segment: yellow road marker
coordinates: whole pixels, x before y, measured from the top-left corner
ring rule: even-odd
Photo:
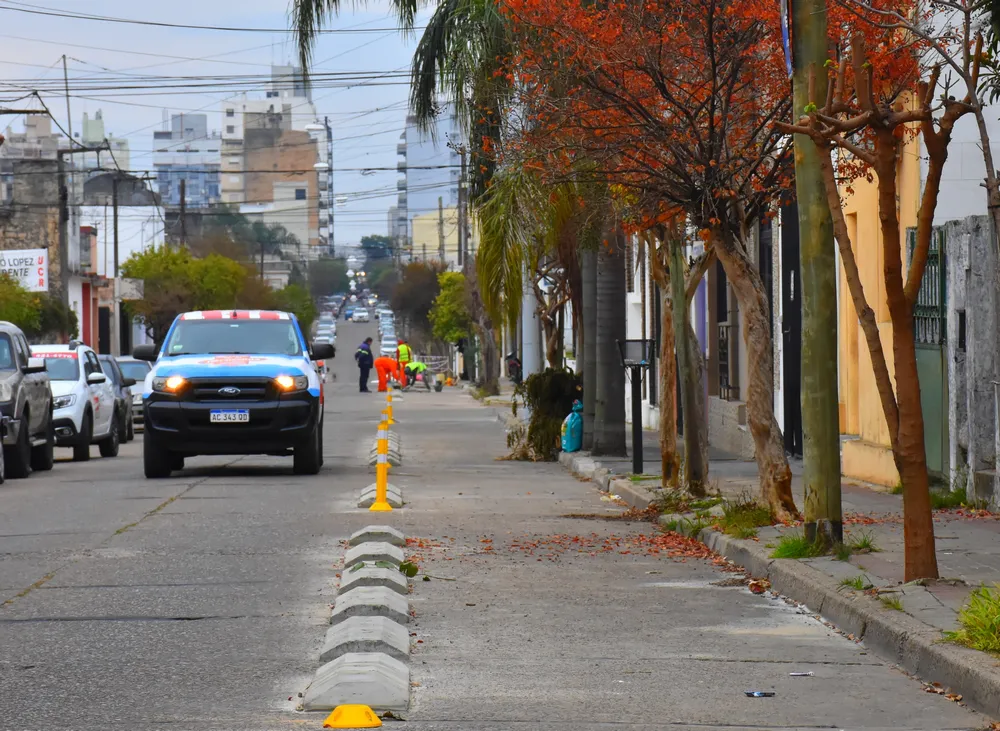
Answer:
[[[323,728],[356,729],[382,727],[382,722],[370,707],[363,705],[342,705],[335,708],[324,722]]]

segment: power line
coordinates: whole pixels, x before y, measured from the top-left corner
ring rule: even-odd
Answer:
[[[20,5],[26,7],[12,7],[0,4],[0,10],[45,16],[123,24],[195,30],[204,30],[228,32],[274,33],[295,33],[293,29],[284,29],[249,27],[236,27],[184,24],[86,14],[74,13],[22,3],[16,3],[11,0],[4,0],[14,5]],[[398,31],[398,28],[355,28],[353,29],[321,29],[316,32],[321,35],[336,35]],[[423,30],[423,27],[416,27],[411,30]]]

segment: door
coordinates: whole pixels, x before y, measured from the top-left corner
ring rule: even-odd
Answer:
[[[803,452],[801,409],[801,318],[799,237],[797,204],[793,202],[781,206],[781,279],[782,317],[782,358],[784,422],[785,451],[794,456],[801,456]]]
[[[936,476],[944,476],[948,470],[948,420],[947,379],[945,358],[946,316],[946,286],[945,233],[943,229],[935,229],[932,234],[924,276],[914,308],[914,332],[916,343],[916,358],[924,427],[926,460],[928,472]],[[910,259],[916,240],[916,229],[907,229],[907,254]]]
[[[33,436],[41,433],[46,426],[50,417],[49,408],[47,376],[43,373],[25,375],[24,380],[24,386],[30,411],[29,435]],[[18,358],[26,367],[30,356],[30,349],[23,335],[18,334],[14,336],[15,346],[18,352]]]
[[[94,429],[95,435],[104,436],[109,433],[114,415],[114,398],[113,385],[110,379],[105,376],[104,383],[88,385],[94,412]],[[96,356],[92,350],[85,351],[86,365],[85,372],[88,377],[94,373],[104,375]]]

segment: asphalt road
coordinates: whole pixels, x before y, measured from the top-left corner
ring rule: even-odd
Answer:
[[[380,396],[358,394],[353,348],[375,325],[339,324],[337,380],[329,385],[324,470],[316,477],[293,477],[288,458],[199,458],[172,480],[146,481],[141,473],[139,441],[123,447],[120,458],[60,464],[50,473],[0,487],[0,729],[182,730],[320,728],[323,716],[294,711],[317,666],[345,537],[371,522],[388,522],[422,543],[410,549],[431,579],[413,584],[412,706],[401,729],[453,731],[643,729],[978,729],[986,720],[934,694],[799,609],[777,598],[754,596],[744,587],[720,585],[729,576],[701,559],[682,562],[641,550],[638,536],[655,534],[648,524],[564,517],[568,514],[606,515],[617,510],[558,466],[497,461],[506,450],[497,415],[458,391],[407,394],[396,410],[405,463],[390,478],[404,489],[405,508],[375,520],[352,505],[358,489],[372,480],[364,458],[377,423]],[[744,690],[774,690],[774,698],[746,699]],[[596,549],[611,538],[614,550]]]

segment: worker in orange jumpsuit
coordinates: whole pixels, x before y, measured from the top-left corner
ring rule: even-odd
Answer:
[[[398,364],[400,375],[399,380],[402,388],[406,388],[408,381],[405,369],[407,364],[414,360],[413,351],[411,347],[403,337],[399,338],[396,353],[396,357]]]
[[[387,356],[382,356],[374,360],[374,366],[377,372],[378,382],[378,392],[385,392],[388,390],[387,386],[389,375],[393,376],[397,380],[399,380],[399,366],[396,360]]]

